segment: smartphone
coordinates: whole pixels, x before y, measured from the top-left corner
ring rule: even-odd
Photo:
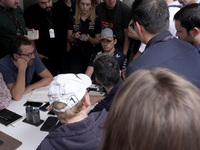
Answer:
[[[48,106],[50,105],[48,101],[47,103],[45,103],[42,107],[38,108],[42,111],[48,111],[49,110]]]
[[[32,102],[28,101],[22,106],[29,106],[36,107],[40,107],[44,104],[41,102]]]
[[[48,117],[40,129],[42,131],[48,131],[54,126],[55,126],[58,121],[58,118],[56,117],[50,117],[52,116]]]

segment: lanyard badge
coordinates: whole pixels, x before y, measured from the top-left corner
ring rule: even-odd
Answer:
[[[49,29],[49,32],[50,38],[55,38],[55,34],[54,29]]]

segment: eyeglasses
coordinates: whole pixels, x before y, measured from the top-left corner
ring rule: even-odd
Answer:
[[[22,56],[26,56],[30,58],[31,58],[31,56],[35,54],[36,50],[35,49],[32,53],[26,54],[24,54],[16,53],[21,56],[22,54]]]

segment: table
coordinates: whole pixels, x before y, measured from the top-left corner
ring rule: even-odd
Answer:
[[[7,108],[8,109],[18,114],[22,115],[23,118],[12,124],[14,126],[8,125],[10,126],[5,126],[1,124],[0,125],[0,130],[9,135],[17,139],[22,142],[22,145],[16,150],[35,150],[48,133],[49,132],[41,131],[40,130],[40,126],[41,128],[42,124],[39,126],[38,127],[22,122],[22,120],[26,118],[25,107],[26,109],[26,107],[22,105],[26,102],[30,95],[30,93],[24,95],[20,101],[15,101],[13,100]],[[48,117],[49,115],[46,114],[49,112],[44,112],[40,111],[40,118],[45,121]]]
[[[23,118],[12,124],[14,126],[8,125],[10,126],[5,126],[1,124],[0,125],[0,130],[9,135],[17,139],[22,142],[22,145],[16,150],[35,150],[41,142],[48,134],[48,132],[42,131],[40,131],[42,124],[41,125],[37,127],[33,125],[28,124],[24,122],[22,122],[26,117],[25,106],[22,105],[27,101],[31,94],[32,93],[27,93],[29,94],[24,95],[20,101],[17,101],[13,100],[7,108],[8,109],[22,116]],[[104,98],[104,96],[90,96],[92,107],[93,108],[95,104]],[[46,112],[40,111],[40,119],[41,119],[45,121],[50,115],[46,114],[48,113],[48,111]]]

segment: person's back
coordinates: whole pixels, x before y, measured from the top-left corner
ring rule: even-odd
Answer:
[[[114,57],[108,54],[102,54],[98,56],[97,57],[94,61],[94,73],[96,81],[103,86],[107,93],[108,93],[105,98],[100,101],[90,112],[91,113],[103,110],[104,109],[106,109],[108,112],[109,110],[116,92],[121,85],[122,84],[120,70],[118,63]]]
[[[159,67],[164,67],[169,68],[180,74],[184,76],[189,80],[195,85],[200,88],[200,70],[196,69],[200,67],[200,57],[198,53],[192,45],[187,43],[188,42],[181,41],[174,37],[172,35],[168,30],[169,14],[167,5],[164,1],[160,0],[151,1],[149,0],[143,0],[138,3],[138,0],[133,3],[132,11],[133,9],[133,19],[135,22],[136,31],[137,31],[140,38],[146,45],[144,53],[139,57],[133,61],[128,65],[126,75],[129,76],[133,72],[139,69]],[[140,32],[142,27],[145,30],[144,35]],[[148,5],[149,9],[145,10],[142,8]],[[146,16],[144,19],[142,15],[138,15],[142,13]],[[163,14],[160,18],[158,14]]]
[[[63,124],[53,131],[50,132],[48,136],[44,139],[38,150],[48,149],[49,150],[56,148],[57,149],[77,150],[96,150],[98,147],[101,139],[102,133],[102,129],[106,116],[107,112],[105,110],[89,114],[89,118],[82,120],[82,121],[69,124]]]
[[[91,105],[89,95],[86,88],[88,88],[91,84],[91,80],[87,75],[81,74],[61,74],[56,76],[53,81],[50,85],[49,94],[48,94],[52,108],[57,116],[60,122],[56,127],[55,130],[51,131],[41,143],[38,148],[38,150],[49,149],[57,149],[80,150],[80,149],[87,150],[96,150],[98,147],[101,139],[102,133],[102,127],[106,118],[107,114],[106,109],[99,112],[88,115],[89,109],[90,111]]]
[[[101,149],[100,150],[200,150],[200,108],[200,92],[198,88],[175,73],[170,71],[169,69],[159,68],[150,70],[139,70],[135,72],[130,76],[127,79],[117,92],[114,99],[105,123]]]

